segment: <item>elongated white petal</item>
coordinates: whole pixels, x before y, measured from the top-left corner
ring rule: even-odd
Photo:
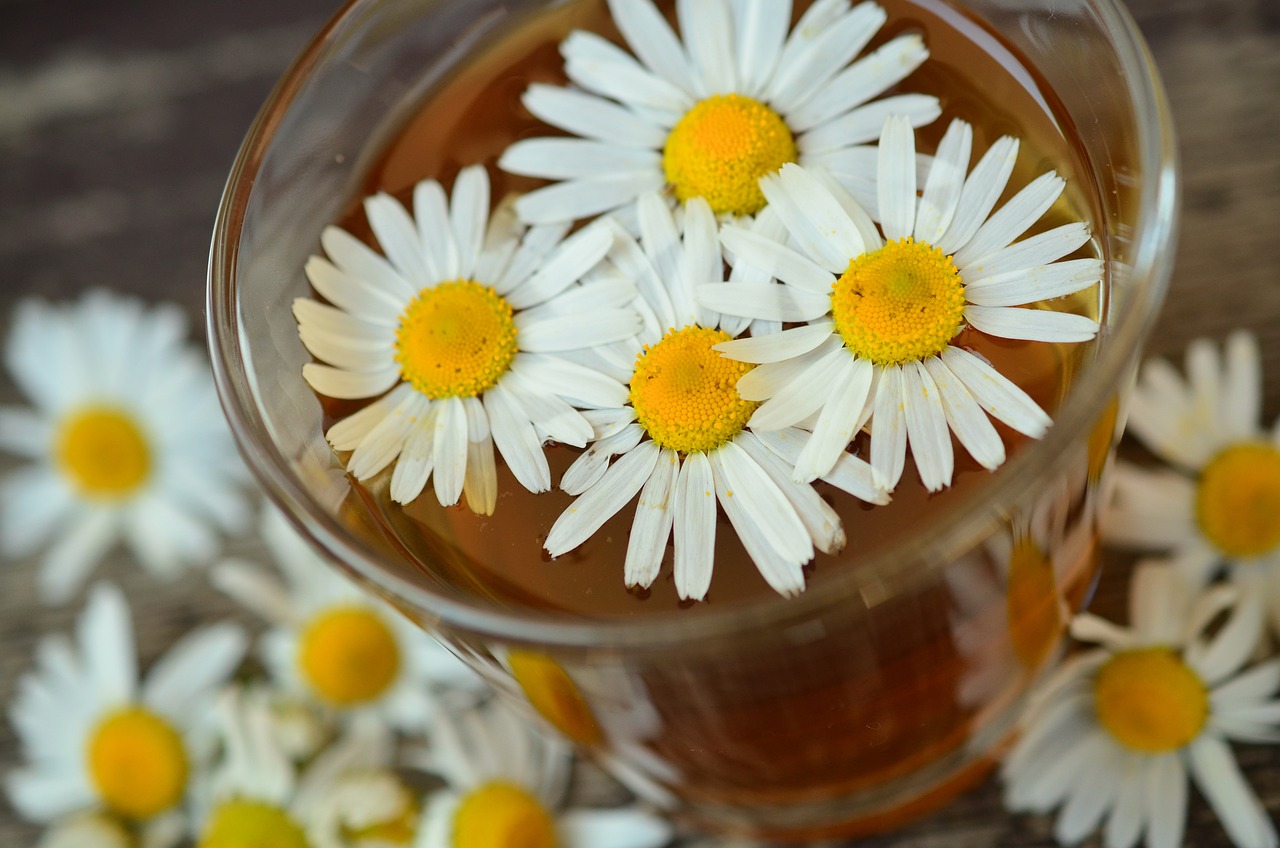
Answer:
[[[779,171],[777,179],[797,206],[799,212],[809,224],[823,234],[830,250],[838,260],[837,266],[828,270],[843,272],[850,259],[862,253],[867,248],[858,228],[845,210],[816,177],[797,164],[789,163]]]
[[[692,96],[696,96],[693,73],[685,49],[663,16],[649,0],[608,0],[611,16],[627,43],[646,68]]]
[[[610,518],[623,508],[641,489],[659,460],[660,449],[653,441],[645,441],[616,461],[598,482],[575,500],[557,519],[548,533],[544,546],[553,558],[576,548],[584,542]]]
[[[1023,390],[973,354],[960,348],[948,346],[941,355],[942,362],[965,386],[982,407],[991,415],[1019,431],[1034,438],[1040,438],[1051,424],[1050,418]]]
[[[804,182],[791,185],[783,184],[780,175],[771,175],[760,178],[759,185],[770,206],[786,227],[792,244],[799,248],[801,253],[832,274],[841,273],[847,268],[850,259],[858,253],[849,254],[838,249],[828,237],[826,229],[813,221],[805,214],[804,207],[819,202],[817,198],[824,192],[820,187],[815,190]],[[792,192],[798,187],[801,196],[794,196]],[[841,211],[842,216],[848,221],[848,216]]]
[[[972,128],[967,122],[957,119],[952,121],[939,144],[927,176],[917,212],[914,234],[915,240],[935,244],[940,241],[954,218],[965,179],[972,148]]]
[[[801,107],[787,115],[787,121],[793,132],[800,133],[843,114],[891,88],[911,73],[928,58],[929,52],[918,34],[908,34],[894,39],[854,63],[834,77]]]
[[[974,304],[965,307],[965,319],[978,330],[997,337],[1036,341],[1068,343],[1088,341],[1096,336],[1098,329],[1097,322],[1082,315],[1030,308],[981,306]]]
[[[341,228],[330,226],[321,231],[321,244],[333,263],[346,274],[368,284],[383,297],[394,303],[404,303],[418,293],[385,258]]]
[[[832,335],[834,325],[830,322],[821,322],[762,336],[736,339],[714,345],[713,349],[734,360],[753,363],[769,363],[787,360],[814,350]]]
[[[648,122],[631,111],[608,100],[575,90],[541,83],[532,83],[522,97],[523,104],[536,117],[551,125],[578,136],[596,139],[615,145],[660,150],[665,143],[667,132],[664,128]],[[499,161],[499,166],[505,170],[505,154]]]
[[[464,487],[467,456],[467,420],[463,404],[459,398],[446,398],[438,402],[436,415],[433,424],[434,437],[433,452],[435,459],[433,478],[436,496],[440,505],[449,506],[457,503]]]
[[[864,3],[851,10],[844,9],[838,17],[828,20],[815,31],[805,31],[802,20],[792,35],[795,47],[790,44],[785,48],[776,73],[767,90],[767,98],[784,117],[802,107],[819,91],[825,90],[827,82],[864,48],[886,19],[886,13],[878,4]]]
[[[720,239],[728,251],[735,255],[737,262],[746,263],[768,276],[813,294],[829,295],[835,280],[833,274],[809,259],[776,240],[741,227],[727,226],[720,231]]]
[[[299,297],[292,302],[292,311],[300,327],[306,327],[325,334],[343,337],[351,341],[373,344],[395,341],[394,321],[377,322],[356,316],[309,298]]]
[[[662,166],[659,152],[655,150],[604,143],[595,140],[576,138],[535,138],[517,141],[503,152],[499,165],[509,173],[555,180],[588,178],[609,176],[622,172],[634,172],[656,170]]]
[[[586,227],[563,241],[545,261],[542,267],[526,281],[508,292],[506,298],[514,309],[522,309],[542,303],[565,290],[602,259],[608,252],[613,242],[613,235],[608,227],[596,225]]]
[[[816,295],[788,285],[738,283],[714,283],[697,286],[696,292],[697,300],[699,304],[724,314],[781,321],[785,323],[810,321],[821,317],[829,311],[831,303],[829,295]]]
[[[875,393],[872,419],[871,464],[879,485],[890,492],[895,488],[903,472],[908,435],[906,417],[904,406],[901,367],[887,367],[880,373]]]
[[[945,253],[954,254],[968,243],[984,222],[1004,190],[1016,161],[1020,142],[1015,138],[1005,135],[991,145],[965,181],[952,222],[946,233],[936,245]]]
[[[694,104],[689,95],[676,86],[646,69],[626,52],[595,34],[579,30],[574,32],[562,43],[561,51],[565,58],[565,72],[571,81],[587,91],[607,97],[633,107],[646,107],[662,111],[682,114]]]
[[[1280,841],[1273,821],[1246,780],[1226,743],[1210,735],[1203,735],[1188,748],[1190,772],[1198,787],[1209,802],[1234,844],[1243,848],[1274,848]]]
[[[833,508],[809,484],[795,482],[792,478],[792,470],[752,432],[746,430],[734,441],[768,476],[788,500],[805,526],[816,548],[829,555],[834,555],[844,548],[847,541],[840,518]]]
[[[548,490],[550,486],[550,471],[541,443],[532,424],[524,414],[518,403],[499,383],[484,393],[483,402],[488,418],[494,443],[517,480],[529,491],[536,493]]]
[[[866,405],[872,387],[874,368],[869,362],[847,356],[839,365],[830,387],[828,398],[822,407],[813,433],[795,463],[794,478],[797,482],[807,482],[824,475],[831,471],[861,425],[860,416]]]
[[[954,255],[955,262],[961,267],[979,261],[984,257],[1006,247],[1038,220],[1053,204],[1065,189],[1065,181],[1053,171],[1042,175],[1024,188],[984,223],[970,240]]]
[[[326,433],[326,438],[335,449],[341,451],[352,450],[388,415],[410,400],[415,393],[411,385],[402,383],[383,397],[336,423]]]
[[[736,68],[732,40],[733,29],[728,4],[723,0],[677,0],[677,12],[686,49],[689,56],[693,79],[698,97],[735,92],[737,87]]]
[[[321,257],[313,256],[307,261],[304,270],[313,287],[323,298],[349,314],[370,323],[394,327],[408,300],[400,298],[363,279],[348,273]]]
[[[554,353],[598,346],[630,339],[642,328],[639,316],[632,309],[599,309],[582,312],[578,314],[532,322],[521,320],[523,316],[517,315],[516,325],[518,329],[517,342],[520,350],[535,353]]]
[[[413,197],[414,217],[423,251],[429,266],[435,271],[439,281],[458,279],[460,275],[460,258],[453,228],[450,224],[448,199],[441,185],[436,180],[424,180],[415,185]]]
[[[842,453],[833,469],[821,478],[827,482],[869,503],[882,505],[891,502],[888,493],[878,483],[869,463],[848,453]],[[754,435],[773,452],[794,467],[806,442],[812,435],[795,427],[778,431],[752,431]]]
[[[665,184],[665,178],[660,170],[619,174],[612,177],[589,178],[556,183],[523,195],[516,200],[516,209],[522,220],[534,224],[546,224],[577,220],[608,212],[630,203],[643,192],[660,189]]]
[[[790,26],[790,2],[761,3],[748,1],[734,3],[736,44],[737,72],[740,93],[759,99],[775,70]]]
[[[401,278],[407,283],[409,287],[401,294],[408,296],[439,279],[425,258],[413,219],[398,200],[385,192],[380,192],[364,201],[366,217],[377,241]]]
[[[347,470],[359,480],[364,480],[376,474],[397,458],[418,421],[428,413],[432,401],[415,392],[410,395],[389,414],[372,427],[354,450],[348,462]]]
[[[970,455],[988,470],[995,470],[1005,461],[1006,453],[1003,442],[986,414],[964,385],[938,357],[930,357],[922,362],[938,389],[947,423]]]
[[[832,383],[850,358],[849,352],[840,347],[825,354],[801,373],[798,378],[783,386],[754,412],[749,423],[752,428],[758,430],[774,430],[794,425],[818,410],[829,400]],[[740,379],[739,390],[742,394]]]
[[[682,599],[704,600],[712,578],[716,529],[716,494],[711,466],[705,454],[698,451],[687,456],[680,470],[674,492],[674,579],[678,596]]]
[[[590,425],[579,412],[555,395],[540,391],[514,371],[502,378],[501,385],[517,401],[527,417],[540,431],[556,441],[579,447],[584,447],[594,434]]]
[[[1071,294],[1098,283],[1104,270],[1101,260],[1093,258],[1058,262],[988,277],[975,283],[966,282],[965,289],[966,298],[973,304],[986,307],[1018,306]]]
[[[908,121],[902,116],[892,115],[886,119],[880,138],[877,174],[878,208],[886,240],[899,240],[911,236],[914,232],[917,201],[914,132]]]
[[[914,128],[927,125],[941,115],[941,106],[938,99],[930,95],[905,94],[878,99],[818,126],[799,136],[796,141],[802,164],[810,156],[875,141],[879,136],[886,118],[892,115],[904,116]]]
[[[922,481],[929,491],[937,491],[950,484],[955,466],[951,440],[939,391],[929,374],[919,362],[902,365],[902,394],[909,444]]]
[[[496,506],[497,490],[496,465],[492,437],[487,433],[483,439],[468,441],[463,491],[468,505],[472,512],[481,515],[492,515]]]
[[[625,386],[595,370],[553,355],[529,353],[518,355],[512,364],[512,371],[518,373],[532,385],[553,393],[576,404],[603,408],[620,407],[626,402],[627,391]]]
[[[1089,226],[1081,221],[1061,226],[1016,242],[1001,250],[990,253],[978,261],[959,268],[967,286],[998,275],[1052,263],[1073,252],[1088,242],[1090,235]]]
[[[400,370],[398,365],[393,362],[384,367],[369,371],[350,371],[331,367],[316,363],[306,363],[303,367],[303,379],[318,393],[336,399],[358,399],[376,396],[388,390],[400,380]]]
[[[629,452],[638,445],[645,435],[643,428],[636,424],[628,424],[617,432],[595,442],[571,464],[564,474],[560,484],[561,489],[571,495],[578,495],[590,488],[605,474],[611,457]]]
[[[624,566],[624,580],[628,587],[648,588],[658,574],[672,529],[675,482],[680,468],[679,458],[675,451],[667,449],[662,451],[639,496],[629,537]]]

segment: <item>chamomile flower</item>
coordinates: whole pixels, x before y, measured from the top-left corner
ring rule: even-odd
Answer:
[[[365,592],[321,559],[276,510],[270,507],[263,512],[261,534],[284,579],[280,579],[243,560],[228,560],[214,565],[210,576],[216,586],[273,625],[259,646],[273,679],[283,691],[301,694],[348,718],[369,712],[393,726],[412,732],[431,716],[445,691],[469,701],[481,683],[460,660],[389,605]]]
[[[796,480],[810,480],[829,471],[857,431],[871,419],[871,462],[880,484],[891,491],[902,475],[908,442],[924,485],[933,492],[950,484],[954,463],[950,430],[981,465],[992,470],[1004,462],[1005,448],[988,414],[1029,436],[1040,437],[1051,421],[1029,395],[980,357],[952,341],[968,327],[991,336],[1047,342],[1079,342],[1094,338],[1098,324],[1085,316],[1045,309],[1015,308],[1077,292],[1099,283],[1103,264],[1096,258],[1059,261],[1088,242],[1088,226],[1074,222],[1013,243],[1057,201],[1066,183],[1052,171],[1040,176],[990,215],[1009,178],[1019,149],[1016,138],[999,138],[966,177],[973,132],[965,121],[953,121],[940,144],[918,198],[914,133],[906,118],[891,115],[885,122],[878,153],[879,230],[854,199],[826,175],[791,164],[761,180],[762,191],[783,222],[789,239],[767,239],[738,226],[724,227],[720,239],[737,260],[770,271],[783,285],[736,284],[700,286],[698,303],[728,314],[808,324],[761,339],[732,341],[715,347],[731,358],[761,364],[740,387],[745,399],[762,403],[749,419],[755,430],[777,430],[817,414],[814,435],[797,460]]]
[[[1202,584],[1222,565],[1244,594],[1265,600],[1273,629],[1280,634],[1280,422],[1268,432],[1261,424],[1261,369],[1255,337],[1240,331],[1227,339],[1223,357],[1212,342],[1202,339],[1191,343],[1186,354],[1186,381],[1166,360],[1147,361],[1131,399],[1129,430],[1173,468],[1142,468],[1122,461],[1117,464],[1113,494],[1102,529],[1108,542],[1167,553],[1193,583]]]
[[[874,196],[875,139],[886,114],[905,114],[916,127],[931,122],[941,113],[936,97],[910,94],[875,100],[924,63],[929,54],[919,35],[901,35],[855,61],[888,18],[883,8],[870,1],[851,7],[848,0],[818,0],[787,33],[793,11],[791,1],[678,0],[676,8],[683,44],[650,0],[608,0],[612,16],[633,54],[594,34],[577,30],[561,45],[566,74],[576,89],[534,83],[522,102],[536,117],[578,138],[539,138],[516,142],[503,155],[498,165],[509,172],[560,181],[519,198],[515,207],[524,220],[539,223],[578,219],[629,206],[646,191],[664,190],[681,202],[702,197],[717,216],[756,215],[767,203],[756,181],[791,161],[826,168],[859,197],[870,202]]]
[[[1216,812],[1234,843],[1245,848],[1277,846],[1275,826],[1241,774],[1228,741],[1273,742],[1280,740],[1280,701],[1273,697],[1280,684],[1280,659],[1241,671],[1261,635],[1262,611],[1254,599],[1242,597],[1231,587],[1220,585],[1197,595],[1174,568],[1150,561],[1137,567],[1130,592],[1130,628],[1121,628],[1090,615],[1079,616],[1072,625],[1072,636],[1100,646],[1069,661],[1041,692],[1025,723],[1024,734],[1003,765],[1007,807],[1044,813],[1061,805],[1055,833],[1061,843],[1074,844],[1102,825],[1107,848],[1130,848],[1144,836],[1148,848],[1180,847],[1185,827],[1188,773]]]
[[[54,602],[67,601],[114,542],[122,539],[143,566],[159,575],[171,575],[185,565],[207,562],[219,548],[218,531],[237,531],[249,514],[238,489],[245,475],[220,410],[205,357],[186,344],[186,318],[171,304],[148,309],[141,302],[94,290],[73,305],[59,306],[32,299],[19,303],[4,356],[8,370],[35,408],[0,407],[0,447],[31,461],[0,480],[0,553],[10,557],[28,556],[47,544],[39,576],[41,595]]]
[[[665,821],[634,806],[605,809],[573,809],[561,812],[559,808],[567,787],[572,754],[564,744],[532,728],[501,701],[493,701],[482,708],[455,715],[442,714],[435,732],[431,765],[447,783],[445,788],[429,799],[414,848],[478,848],[482,846],[516,844],[546,848],[656,848],[670,842],[672,830]]]
[[[752,367],[720,356],[713,347],[730,339],[748,323],[696,306],[692,290],[697,283],[720,278],[723,269],[715,241],[716,223],[707,202],[695,197],[684,207],[682,236],[672,214],[657,193],[648,193],[637,204],[642,243],[637,244],[618,226],[610,260],[639,286],[644,327],[633,342],[599,351],[605,367],[630,384],[627,402],[588,413],[596,430],[594,444],[566,471],[560,487],[579,498],[555,521],[545,541],[546,551],[557,557],[579,546],[639,494],[626,555],[624,579],[628,586],[649,587],[659,572],[669,538],[674,537],[674,581],[680,598],[703,599],[712,579],[718,502],[765,580],[778,592],[788,596],[804,590],[803,568],[817,549],[835,554],[846,541],[839,517],[809,485],[791,481],[791,468],[773,443],[755,436],[746,426],[757,404],[744,399],[736,386]],[[845,453],[832,478],[866,501],[882,502],[885,495],[872,484],[869,465]]]
[[[343,736],[321,752],[300,771],[277,742],[269,706],[259,693],[230,688],[218,699],[217,716],[223,743],[223,757],[197,797],[197,848],[240,848],[244,846],[270,846],[274,848],[387,848],[412,844],[419,812],[418,798],[393,771],[394,741],[385,726],[367,716],[352,723]]]
[[[383,193],[365,200],[365,213],[385,258],[340,228],[327,227],[320,240],[329,258],[312,257],[305,270],[317,293],[329,303],[301,297],[293,303],[301,340],[319,362],[304,366],[303,376],[318,393],[335,399],[379,399],[333,425],[325,435],[336,450],[352,451],[347,470],[363,482],[395,462],[390,481],[390,497],[401,504],[415,500],[431,477],[439,504],[454,505],[465,490],[472,511],[491,515],[498,497],[494,445],[519,483],[534,493],[550,489],[550,470],[541,444],[548,439],[582,447],[591,436],[591,427],[575,408],[617,404],[626,391],[619,385],[561,356],[563,352],[624,339],[634,334],[639,320],[628,305],[635,291],[625,280],[597,280],[588,273],[608,251],[612,236],[604,227],[588,227],[564,239],[568,226],[523,228],[505,206],[489,218],[489,177],[482,166],[464,168],[455,182],[451,204],[437,181],[425,180],[413,189],[414,217],[395,199]]]
[[[102,809],[134,822],[148,823],[175,812],[186,795],[190,777],[197,772],[207,752],[209,700],[240,664],[247,640],[240,628],[226,623],[208,626],[178,641],[140,682],[129,610],[120,589],[106,583],[94,586],[78,623],[75,642],[56,635],[39,643],[37,671],[22,678],[9,715],[25,751],[26,764],[6,776],[8,796],[19,813],[32,821],[45,822],[76,811]]]

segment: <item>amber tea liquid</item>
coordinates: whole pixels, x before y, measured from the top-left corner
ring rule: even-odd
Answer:
[[[542,713],[573,736],[607,750],[616,739],[644,749],[648,776],[721,828],[798,835],[785,814],[794,804],[831,805],[833,820],[860,817],[853,829],[875,829],[924,808],[975,778],[972,739],[998,736],[1000,708],[1054,652],[1068,608],[1078,606],[1097,570],[1090,493],[1115,426],[1102,421],[1093,451],[1082,451],[1078,476],[1047,487],[1042,503],[1029,503],[987,544],[904,595],[861,598],[858,608],[817,618],[808,634],[760,633],[735,645],[692,646],[678,658],[650,657],[627,670],[627,697],[643,700],[648,719],[640,730],[612,720],[618,681],[589,660],[564,659],[570,693],[600,725],[587,739],[543,708]],[[358,488],[360,520],[378,526],[409,563],[480,606],[545,613],[562,620],[670,622],[781,603],[759,575],[721,514],[714,574],[705,602],[680,602],[672,585],[670,548],[661,575],[648,591],[623,586],[623,562],[634,509],[624,508],[580,548],[551,562],[541,547],[548,528],[573,499],[559,491],[532,496],[512,478],[499,459],[499,497],[495,516],[477,516],[464,506],[441,508],[428,491],[406,508],[387,497],[388,472]],[[905,31],[921,32],[932,57],[897,88],[940,97],[943,117],[917,132],[917,149],[930,153],[953,117],[974,126],[974,162],[1000,135],[1013,134],[1023,141],[1005,199],[1050,168],[1068,179],[1068,190],[1031,233],[1075,220],[1100,221],[1091,181],[1054,94],[1000,37],[962,10],[940,0],[880,0],[890,17],[868,50]],[[494,202],[541,184],[498,171],[495,160],[515,139],[556,133],[525,111],[519,97],[531,82],[566,83],[556,45],[575,27],[621,41],[602,0],[575,0],[529,19],[465,61],[419,105],[369,171],[362,194],[385,190],[406,199],[416,181],[434,176],[448,188],[460,167],[481,161],[489,166]],[[935,522],[961,511],[994,479],[957,445],[953,486],[930,495],[916,478],[911,460],[889,506],[871,507],[822,482],[815,485],[843,519],[849,545],[837,556],[818,555],[806,569],[808,595]],[[1092,346],[1035,344],[996,339],[969,330],[953,342],[983,355],[1054,415]],[[577,449],[548,447],[554,482],[579,453]],[[1084,293],[1070,306],[1097,317],[1106,291]],[[342,226],[359,235],[369,235],[357,198]],[[1012,457],[1025,438],[996,423]],[[326,426],[356,407],[328,405]],[[934,790],[913,791],[927,774]],[[863,436],[852,448],[868,455]]]

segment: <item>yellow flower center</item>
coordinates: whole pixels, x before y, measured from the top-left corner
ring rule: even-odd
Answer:
[[[737,381],[754,366],[724,358],[712,346],[732,339],[726,332],[689,325],[682,330],[672,330],[657,344],[645,347],[637,358],[630,384],[630,401],[636,412],[638,422],[659,446],[686,453],[712,450],[728,442],[742,430],[759,404],[742,399],[736,388]]]
[[[188,760],[181,736],[167,721],[140,707],[127,707],[106,716],[90,734],[86,752],[88,773],[93,784],[107,807],[129,818],[148,819],[171,808],[181,800],[188,779]]]
[[[389,626],[380,616],[363,607],[340,607],[325,611],[308,623],[301,634],[298,661],[301,673],[321,699],[335,705],[344,707],[372,701],[385,692],[398,676],[401,660],[399,646]]]
[[[554,848],[558,845],[553,818],[546,808],[524,789],[509,783],[493,782],[481,786],[467,794],[459,805],[454,818],[453,848]]]
[[[1131,650],[1118,653],[1106,662],[1099,671],[1094,683],[1097,714],[1100,724],[1120,743],[1136,751],[1155,754],[1176,750],[1191,742],[1205,725],[1209,711],[1208,693],[1201,679],[1170,649],[1157,647]]]
[[[777,172],[784,164],[796,161],[797,149],[791,132],[777,113],[754,99],[735,94],[712,96],[698,103],[678,121],[668,136],[663,155],[663,166],[666,177],[681,203],[697,196],[704,198],[716,214],[754,215],[767,204],[758,182],[760,177]]]
[[[834,322],[847,347],[858,356],[881,366],[897,365],[939,354],[961,328],[965,299],[962,280],[951,258],[939,249],[910,237],[886,243],[883,247],[855,258],[834,285],[831,297]]]
[[[514,650],[508,654],[507,661],[514,677],[535,710],[553,726],[572,741],[586,745],[598,743],[603,737],[591,710],[577,687],[559,664],[543,654],[528,651]]]
[[[396,336],[395,357],[404,379],[430,398],[473,397],[494,386],[509,367],[517,351],[516,339],[517,333],[511,305],[491,288],[471,280],[452,280],[422,290],[404,310]]]
[[[106,499],[119,499],[131,495],[146,482],[152,469],[151,449],[145,434],[133,417],[122,410],[105,406],[89,406],[72,413],[62,423],[56,436],[55,455],[58,464],[83,495]]]
[[[1264,443],[1245,443],[1228,447],[1210,461],[1201,474],[1196,499],[1196,516],[1204,535],[1226,555],[1247,557],[1270,553],[1280,544],[1280,451]]]
[[[196,848],[309,848],[309,843],[301,827],[290,818],[286,812],[275,806],[261,802],[246,800],[232,800],[221,804],[214,810]]]
[[[1032,539],[1023,537],[1016,542],[1011,553],[1006,594],[1006,609],[1009,635],[1015,656],[1028,669],[1037,669],[1058,642],[1065,628],[1058,602],[1058,591],[1051,560]]]

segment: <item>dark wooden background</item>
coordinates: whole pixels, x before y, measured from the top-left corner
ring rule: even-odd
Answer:
[[[179,303],[190,309],[196,335],[201,333],[206,258],[215,206],[239,142],[275,78],[337,4],[327,0],[0,0],[0,324],[6,330],[14,301],[27,294],[66,299],[93,285]],[[1248,326],[1260,335],[1266,360],[1267,416],[1280,411],[1280,0],[1128,0],[1149,40],[1168,88],[1182,147],[1184,216],[1172,292],[1149,348],[1154,353],[1177,354],[1191,338]],[[930,819],[900,834],[863,842],[881,848],[1052,846],[1050,820],[1007,816],[1000,806],[998,788],[990,782]],[[149,661],[194,623],[234,613],[199,577],[162,587],[134,567],[114,561],[97,573],[121,580],[135,609],[143,658]],[[0,564],[0,704],[7,704],[41,634],[69,630],[76,607],[46,610],[35,599],[33,561]],[[1280,749],[1254,747],[1240,751],[1255,787],[1272,812],[1280,817]],[[1187,844],[1199,848],[1229,845],[1205,804],[1194,800]],[[0,798],[0,846],[32,845],[37,837]],[[0,773],[16,766],[18,754],[11,729],[0,721]],[[12,384],[0,374],[0,403],[18,401]]]

